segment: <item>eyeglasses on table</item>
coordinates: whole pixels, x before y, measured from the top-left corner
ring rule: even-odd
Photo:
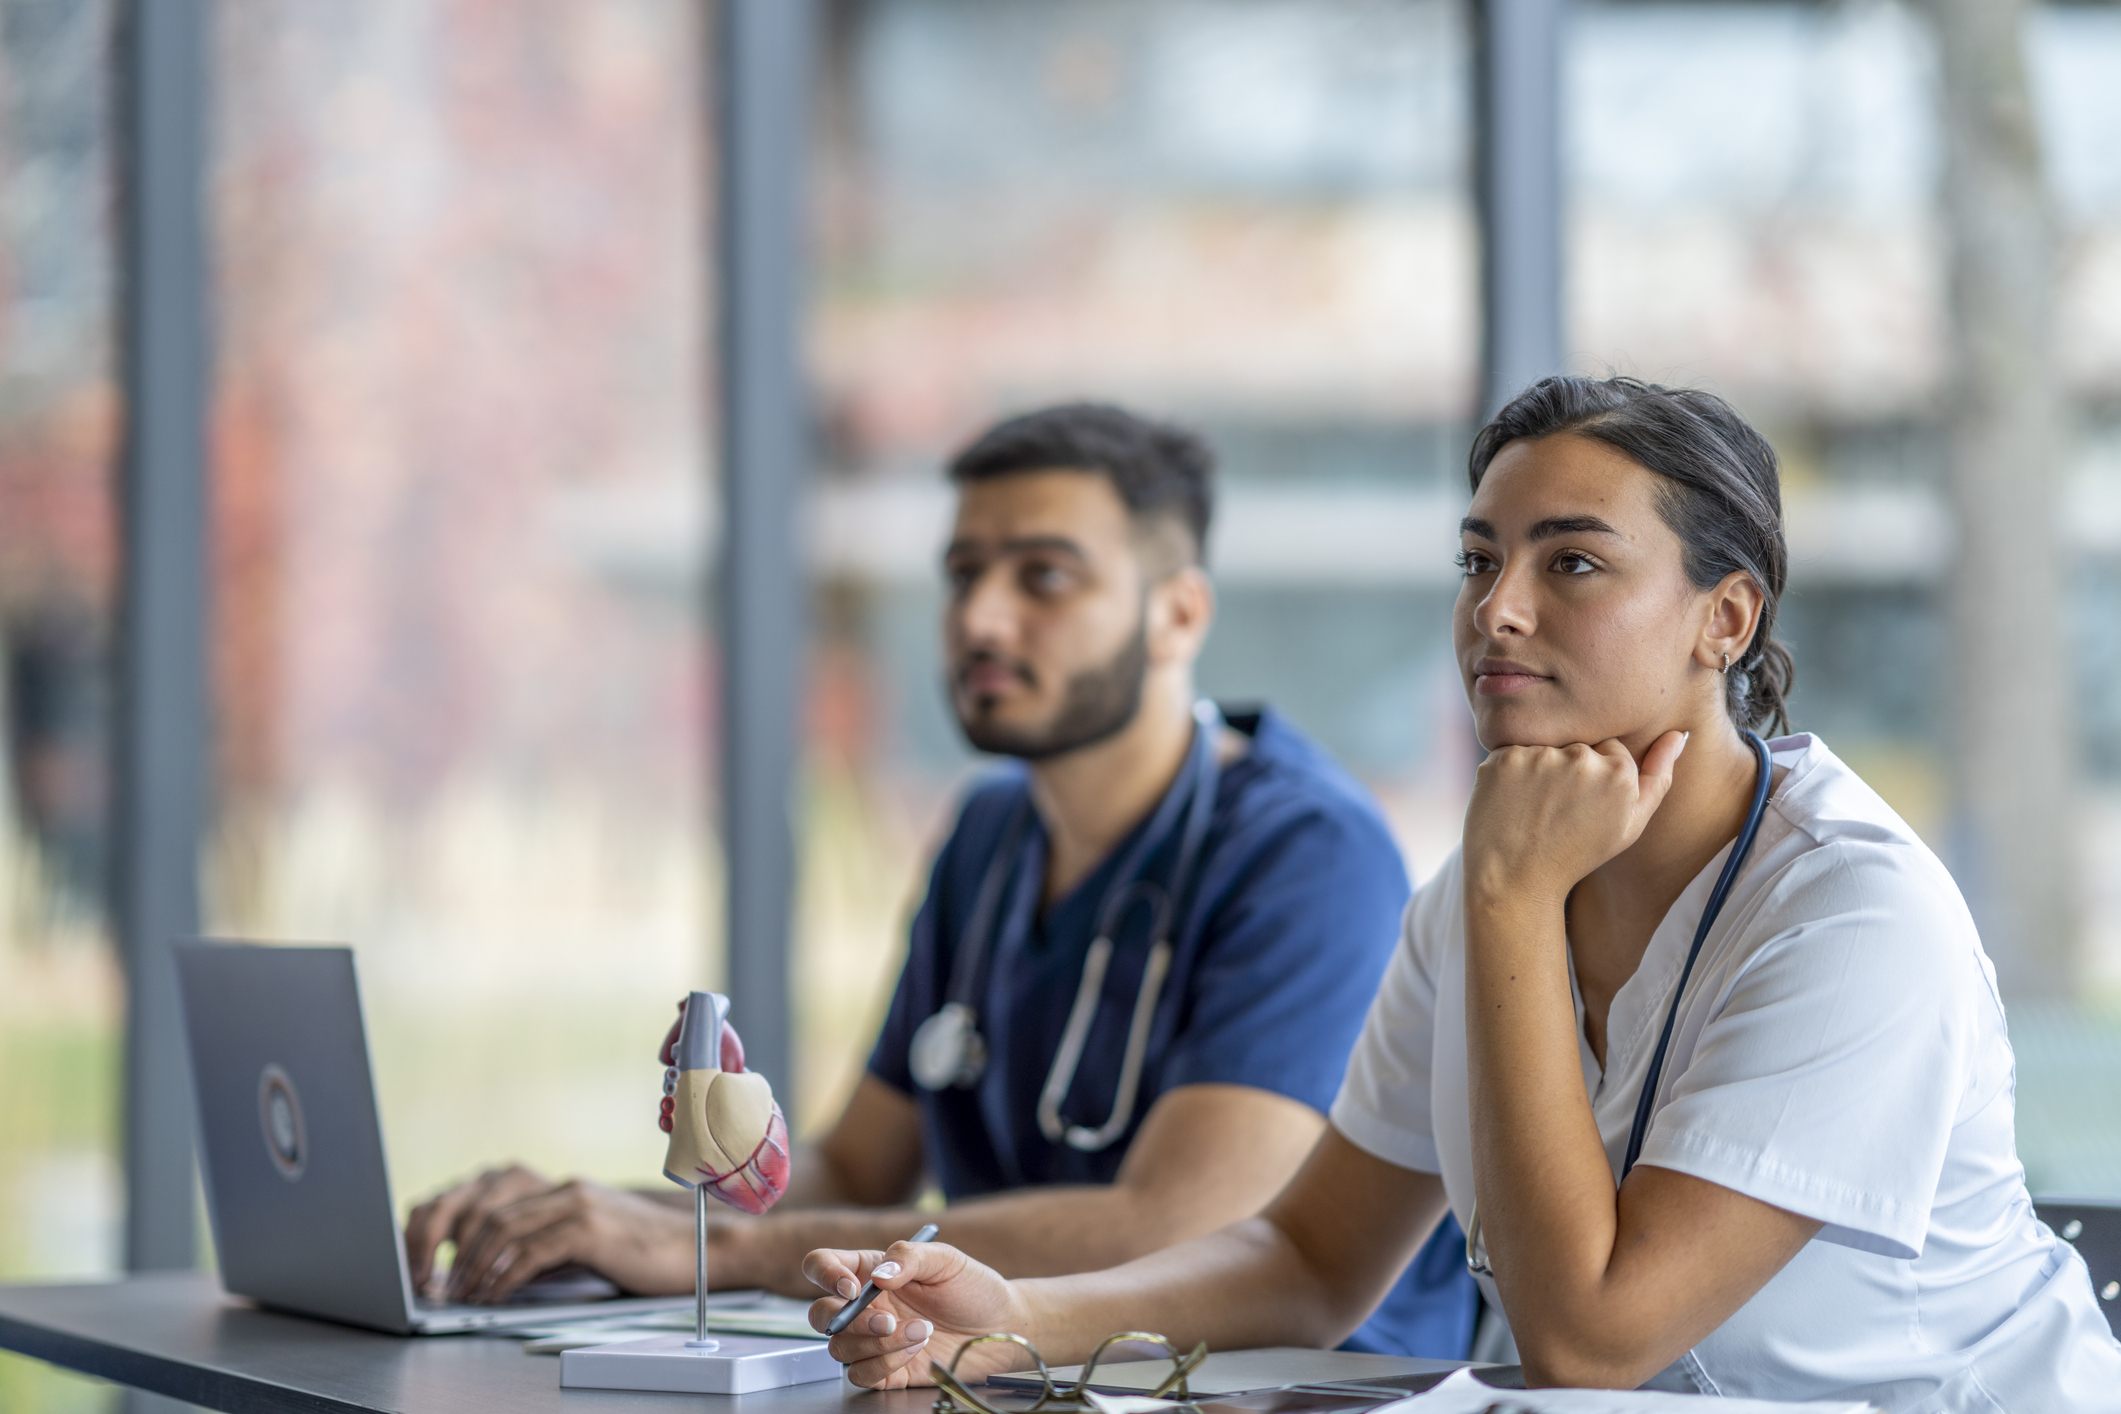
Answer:
[[[959,1348],[946,1368],[937,1367],[930,1371],[940,1392],[933,1408],[935,1414],[1043,1414],[1047,1411],[1077,1411],[1090,1408],[1089,1391],[1097,1365],[1108,1349],[1117,1343],[1161,1347],[1172,1359],[1172,1372],[1154,1388],[1143,1392],[1146,1397],[1192,1403],[1185,1379],[1205,1358],[1209,1350],[1203,1341],[1182,1357],[1164,1336],[1145,1332],[1119,1332],[1106,1337],[1096,1346],[1073,1386],[1065,1391],[1056,1388],[1049,1368],[1035,1347],[1020,1335],[996,1333],[976,1337]],[[973,1392],[955,1375],[958,1364],[970,1349],[988,1342],[1012,1343],[1024,1349],[1034,1362],[1042,1380],[1038,1400],[1024,1409],[1001,1411]]]

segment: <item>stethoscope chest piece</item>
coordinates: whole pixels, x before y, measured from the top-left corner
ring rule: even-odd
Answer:
[[[950,1002],[922,1022],[915,1032],[909,1048],[909,1067],[915,1082],[930,1091],[976,1086],[986,1068],[989,1054],[972,1006],[961,1002]]]

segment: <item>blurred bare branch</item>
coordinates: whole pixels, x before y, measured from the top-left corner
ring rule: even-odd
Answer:
[[[2031,0],[1922,0],[1938,40],[1956,375],[1948,414],[1950,477],[1960,536],[1955,568],[1949,576],[1952,658],[1948,684],[1956,794],[1955,864],[2007,990],[2018,995],[2062,995],[2070,989],[2076,953],[2073,668],[2063,627],[2069,562],[2059,531],[2062,396],[2054,340],[2056,249],[2024,52]]]

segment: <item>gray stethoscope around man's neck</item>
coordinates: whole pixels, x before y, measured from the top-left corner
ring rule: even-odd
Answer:
[[[1181,784],[1169,790],[1105,892],[1097,914],[1097,932],[1086,957],[1078,989],[1036,1107],[1037,1124],[1047,1140],[1084,1152],[1101,1152],[1122,1137],[1133,1119],[1154,1015],[1171,967],[1176,910],[1192,884],[1220,783],[1216,741],[1224,719],[1211,701],[1194,706],[1195,728]],[[974,1000],[982,993],[984,965],[993,951],[1003,897],[1019,862],[1031,807],[1027,797],[1014,812],[985,875],[952,969],[947,1003],[916,1029],[908,1055],[914,1080],[929,1091],[973,1087],[984,1074],[989,1056]],[[1149,906],[1151,945],[1135,1003],[1111,1112],[1101,1126],[1070,1125],[1060,1115],[1086,1044],[1115,946],[1114,937],[1130,910],[1141,903]],[[1139,876],[1145,859],[1169,833],[1182,809],[1186,819],[1177,857],[1166,885]]]
[[[1749,730],[1744,733],[1757,758],[1756,782],[1748,816],[1727,858],[1694,935],[1641,1090],[1620,1175],[1622,1182],[1636,1164],[1645,1140],[1654,1101],[1685,988],[1709,932],[1723,908],[1731,888],[1754,843],[1765,812],[1773,777],[1772,756],[1763,738]],[[1477,1193],[1466,1223],[1466,1266],[1475,1275],[1493,1276],[1482,1235]]]

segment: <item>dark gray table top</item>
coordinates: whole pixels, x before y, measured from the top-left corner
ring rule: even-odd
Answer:
[[[558,1414],[653,1414],[685,1408],[729,1414],[880,1414],[927,1414],[935,1391],[868,1392],[836,1381],[735,1397],[561,1390],[557,1356],[525,1356],[518,1341],[479,1335],[399,1338],[254,1308],[227,1298],[211,1274],[182,1273],[76,1285],[0,1285],[0,1347],[90,1375],[234,1414],[282,1410],[311,1414],[478,1414],[488,1411],[554,1411]]]

